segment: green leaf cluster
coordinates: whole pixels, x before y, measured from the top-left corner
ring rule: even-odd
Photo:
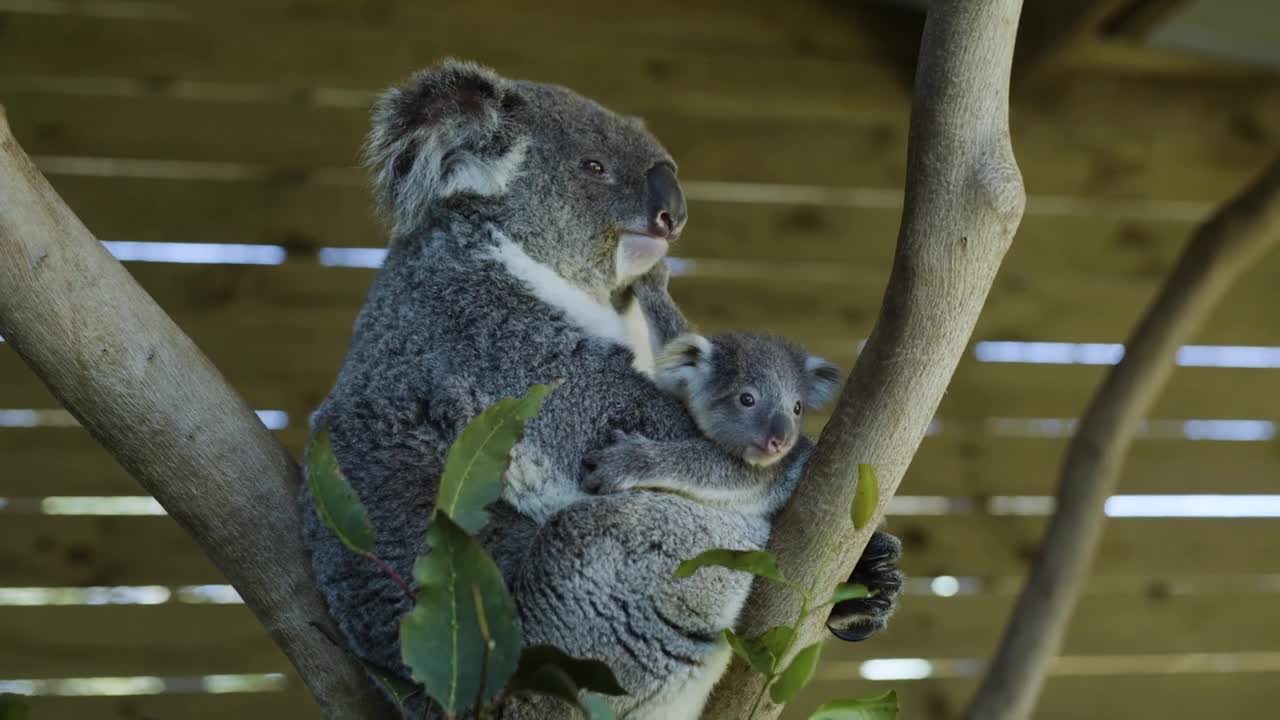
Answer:
[[[786,578],[771,553],[763,550],[711,549],[681,563],[674,573],[679,579],[693,575],[700,568],[716,566],[747,573],[786,585],[802,597],[801,609],[794,624],[772,627],[756,638],[745,638],[728,629],[723,633],[732,652],[756,673],[766,678],[748,717],[755,717],[766,688],[773,703],[783,705],[791,701],[814,677],[821,655],[822,643],[818,642],[800,649],[783,668],[783,662],[792,651],[800,625],[814,612],[847,600],[870,597],[870,590],[862,584],[841,583],[834,588],[826,602],[815,604],[815,589],[802,587]],[[825,704],[810,716],[810,720],[895,720],[898,709],[896,695],[891,692],[873,698],[836,700]],[[855,495],[850,514],[855,528],[865,527],[873,516],[878,500],[878,481],[873,466],[860,464]]]
[[[609,668],[600,661],[575,659],[550,646],[523,648],[515,607],[495,562],[473,535],[489,521],[488,506],[500,497],[512,450],[522,438],[526,424],[538,413],[555,385],[536,385],[520,398],[503,398],[472,419],[449,449],[426,541],[426,551],[416,561],[413,574],[418,590],[413,596],[414,608],[403,618],[400,635],[403,661],[434,702],[451,716],[472,710],[481,718],[488,704],[506,692],[545,694],[576,706],[587,720],[611,720],[614,716],[603,696],[624,694]],[[342,473],[330,445],[327,430],[322,428],[306,451],[307,480],[320,518],[351,551],[367,557],[394,575],[376,555],[376,533],[356,492]],[[367,666],[371,675],[400,706],[420,688],[380,668]]]

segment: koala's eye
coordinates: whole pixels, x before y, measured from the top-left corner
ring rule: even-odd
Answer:
[[[802,407],[801,403],[797,401],[794,405],[793,409],[793,413],[798,416],[802,414]]]
[[[606,170],[603,164],[595,160],[588,159],[581,162],[582,169],[596,176],[603,176],[606,174]]]
[[[751,407],[755,405],[757,399],[750,393],[742,393],[738,399],[740,404],[745,407]]]

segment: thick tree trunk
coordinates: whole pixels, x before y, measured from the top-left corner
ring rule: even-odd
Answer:
[[[855,367],[798,492],[780,518],[770,544],[785,575],[822,593],[845,579],[864,548],[919,445],[965,348],[999,267],[1021,219],[1025,195],[1008,136],[1008,86],[1021,0],[940,0],[931,5],[924,31],[915,86],[908,149],[908,180],[897,251],[879,319]],[[743,633],[753,637],[771,626],[792,623],[800,610],[800,598],[775,583],[757,582],[741,621]],[[736,662],[715,690],[706,718],[745,718],[763,680]],[[880,475],[879,501],[872,523],[855,531],[850,516],[858,463],[872,464]],[[801,630],[796,650],[827,636],[823,618],[816,614]],[[771,705],[755,717],[775,718],[781,709]]]
[[[1066,451],[1060,475],[1055,512],[1042,541],[1040,552],[1006,629],[999,651],[965,716],[973,720],[1017,720],[1030,717],[1052,658],[1056,655],[1100,541],[1105,522],[1104,503],[1114,490],[1134,435],[1172,375],[1178,348],[1191,338],[1240,275],[1280,241],[1280,160],[1275,160],[1259,179],[1197,230],[1151,307],[1126,343],[1124,358],[1112,369],[1094,397]]]
[[[80,222],[30,161],[10,132],[0,108],[0,333],[74,416],[189,533],[225,575],[286,654],[327,715],[336,718],[395,717],[352,657],[328,638],[337,636],[311,577],[293,493],[299,478],[297,465],[207,359]]]

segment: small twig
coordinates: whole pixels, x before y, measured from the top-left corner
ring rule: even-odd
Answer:
[[[416,603],[416,594],[402,576],[398,573],[388,564],[376,555],[368,552],[365,556],[379,567],[381,571],[395,583],[409,600]]]

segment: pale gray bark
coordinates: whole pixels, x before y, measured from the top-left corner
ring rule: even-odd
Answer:
[[[1063,636],[1097,550],[1105,526],[1104,502],[1114,491],[1134,435],[1172,375],[1178,348],[1191,339],[1239,276],[1280,241],[1280,160],[1276,160],[1256,181],[1197,230],[1150,308],[1126,343],[1124,358],[1110,372],[1095,394],[1066,451],[1059,479],[1056,509],[1042,541],[1040,552],[1007,626],[999,650],[965,716],[971,720],[1020,720],[1031,716],[1051,661],[1060,649]]]
[[[931,5],[926,22],[914,90],[908,149],[908,179],[897,251],[880,315],[820,441],[804,482],[780,518],[770,545],[786,576],[823,593],[845,579],[866,544],[917,449],[968,342],[996,274],[1021,219],[1025,194],[1008,135],[1008,86],[1021,0],[940,0]],[[743,616],[742,631],[752,637],[772,626],[792,623],[799,611],[799,598],[775,583],[757,583]],[[745,718],[763,681],[736,662],[713,695],[706,718]],[[872,523],[855,531],[850,516],[858,463],[872,464],[879,474],[879,502]],[[801,628],[796,650],[827,636],[820,612]],[[755,717],[775,718],[781,709],[770,705]]]
[[[79,221],[31,162],[12,135],[0,107],[0,333],[79,422],[184,527],[227,578],[284,651],[329,718],[375,718],[395,716],[352,657],[326,636],[337,637],[310,574],[293,493],[299,478],[298,466],[201,352]]]

